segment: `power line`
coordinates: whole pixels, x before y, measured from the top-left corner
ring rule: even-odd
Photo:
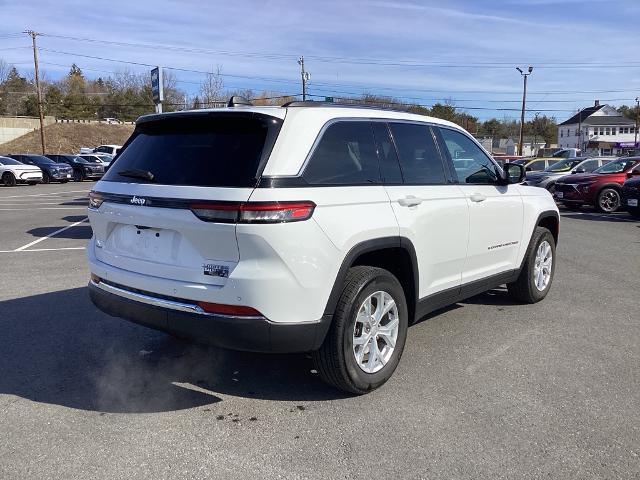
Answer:
[[[454,93],[501,94],[518,94],[521,92],[513,91],[469,90],[446,90],[424,89],[417,89],[409,87],[386,87],[360,83],[340,84],[321,82],[314,82],[314,86],[340,87],[361,86],[368,88],[374,88],[380,91],[405,91],[416,92],[445,93],[449,92]],[[99,56],[76,53],[45,48],[40,47],[39,50],[71,56],[94,59],[124,64],[148,67],[155,67],[155,65],[146,63],[129,61]],[[640,86],[634,88],[603,90],[581,90],[532,91],[528,94],[548,95],[553,94],[571,94],[575,93],[586,94],[616,93],[635,92],[640,91]],[[282,78],[249,76],[243,75],[222,73],[221,76],[225,77],[264,81],[278,83],[293,84],[297,83],[296,81]],[[179,67],[163,66],[166,69],[190,73],[203,74],[216,74],[216,72],[183,68]]]
[[[423,62],[413,59],[394,59],[346,57],[314,55],[307,55],[307,59],[312,59],[317,62],[354,64],[355,65],[364,65],[443,68],[512,68],[513,61],[497,62],[498,61],[456,63],[452,62]],[[214,50],[197,47],[179,46],[173,45],[115,41],[53,34],[42,34],[48,37],[79,42],[99,43],[118,46],[137,47],[199,53],[246,57],[256,57],[268,59],[291,59],[298,56],[293,54],[266,52],[248,52],[221,50]],[[626,61],[611,63],[599,61],[594,62],[590,61],[575,62],[559,61],[528,62],[535,63],[537,68],[553,69],[596,68],[640,68],[640,61]]]

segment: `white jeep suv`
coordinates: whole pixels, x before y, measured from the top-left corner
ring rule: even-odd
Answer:
[[[89,215],[94,234],[87,251],[91,274],[89,289],[92,300],[104,312],[177,335],[224,348],[263,352],[312,352],[321,378],[340,389],[360,395],[379,387],[392,375],[401,357],[409,325],[431,311],[503,284],[521,302],[537,302],[545,297],[553,280],[559,225],[558,209],[547,190],[522,185],[524,169],[507,163],[503,171],[470,135],[453,123],[404,112],[296,101],[280,107],[255,107],[233,98],[228,108],[149,115],[138,119],[135,131],[109,170],[90,194]]]

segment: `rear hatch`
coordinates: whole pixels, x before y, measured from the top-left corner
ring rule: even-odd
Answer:
[[[279,132],[283,119],[251,111],[217,112],[156,115],[140,120],[135,131],[92,194],[89,214],[96,241],[95,255],[98,260],[122,269],[168,279],[222,286],[239,260],[235,220],[224,218],[225,208],[247,201],[256,185]],[[222,218],[209,218],[198,213],[209,206],[221,207]]]

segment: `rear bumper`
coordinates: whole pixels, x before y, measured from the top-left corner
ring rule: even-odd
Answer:
[[[165,300],[159,298],[156,306],[147,299],[151,298],[131,291],[129,296],[126,291],[116,289],[109,292],[92,281],[88,284],[91,301],[101,310],[109,315],[126,319],[135,323],[190,339],[196,342],[227,349],[269,353],[286,353],[303,352],[316,350],[322,345],[332,319],[332,315],[324,315],[318,322],[282,323],[271,322],[263,317],[251,318],[197,313],[180,310],[179,304],[169,307],[161,305]],[[139,299],[135,300],[137,294]]]

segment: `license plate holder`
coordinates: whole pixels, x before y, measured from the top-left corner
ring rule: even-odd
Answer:
[[[638,199],[628,199],[627,201],[627,205],[633,207],[637,207],[638,205]]]
[[[556,197],[560,199],[562,199],[564,196],[563,192],[559,191],[556,191]]]

